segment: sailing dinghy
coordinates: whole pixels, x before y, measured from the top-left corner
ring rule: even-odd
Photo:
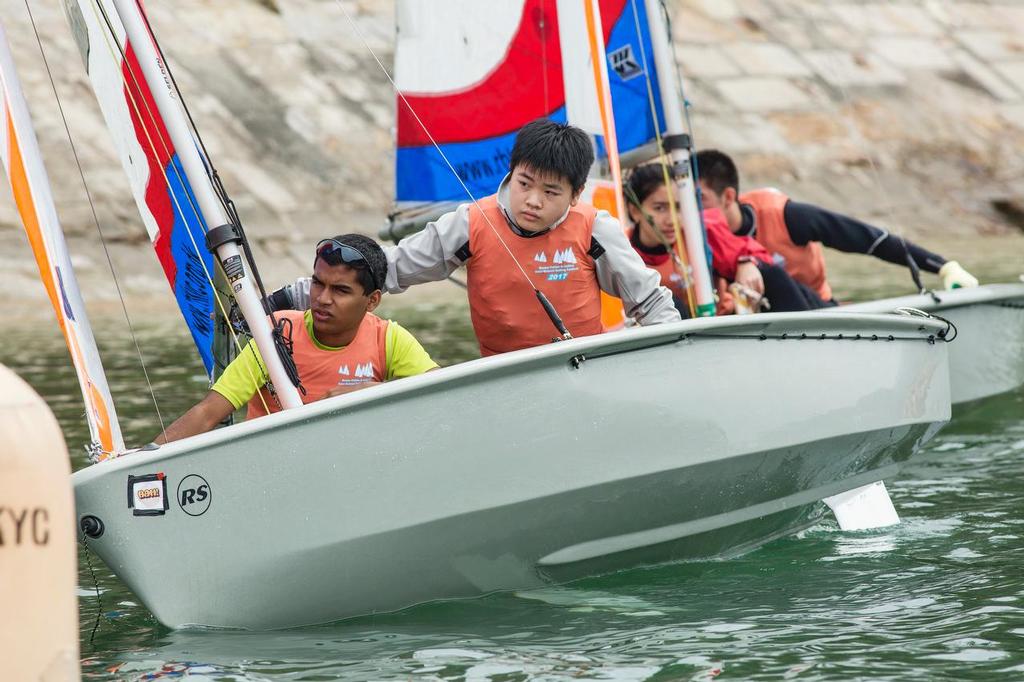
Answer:
[[[949,351],[950,363],[951,398],[954,406],[961,405],[1019,389],[1024,385],[1024,283],[984,285],[969,289],[958,289],[885,299],[843,306],[843,312],[876,313],[902,308],[916,309],[947,319],[955,325],[956,335]]]
[[[532,587],[654,562],[734,554],[801,527],[821,508],[818,500],[893,476],[902,462],[949,418],[947,345],[933,342],[945,325],[921,318],[833,313],[706,318],[567,341],[469,362],[279,413],[92,466],[74,474],[78,517],[104,532],[86,542],[164,624],[267,629],[303,625],[407,607],[421,602]],[[133,492],[157,489],[152,505],[140,510]]]
[[[823,313],[699,319],[575,339],[474,361],[304,406],[290,407],[261,419],[94,464],[73,475],[81,537],[164,624],[263,629],[306,625],[442,599],[531,587],[648,563],[740,552],[807,523],[822,506],[816,502],[888,477],[950,417],[946,324],[912,316]],[[167,72],[136,3],[114,0],[93,6],[82,0],[71,21],[109,125],[123,141],[134,135],[125,166],[150,198],[170,189],[172,218],[193,210],[212,247],[225,245],[209,235],[226,234],[203,195],[217,190],[211,165],[161,76]],[[237,251],[212,261],[225,267],[236,298],[246,297],[247,260],[234,260]],[[126,107],[136,108],[135,126],[124,130]],[[264,319],[241,306],[251,327]],[[104,58],[125,60],[104,70],[97,65]],[[132,88],[109,78],[120,72]],[[281,393],[288,377],[273,382]]]

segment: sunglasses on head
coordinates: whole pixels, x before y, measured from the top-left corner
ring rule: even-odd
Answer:
[[[379,282],[368,260],[358,249],[342,243],[335,239],[323,239],[316,245],[316,257],[322,259],[330,265],[346,264],[351,266],[360,265],[369,273],[375,290],[383,289],[383,283]]]

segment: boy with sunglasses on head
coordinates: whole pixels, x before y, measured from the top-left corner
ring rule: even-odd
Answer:
[[[371,238],[356,234],[348,234],[321,241],[317,246],[310,286],[309,309],[277,311],[274,317],[287,320],[283,330],[292,343],[293,356],[304,390],[303,403],[338,395],[393,379],[420,374],[437,366],[414,337],[398,324],[375,316],[373,312],[380,303],[387,265],[383,250]],[[162,443],[209,431],[234,411],[248,402],[248,419],[281,409],[266,387],[268,373],[255,343],[251,341],[226,369],[205,398],[167,428],[155,441]]]
[[[511,154],[510,171],[493,196],[463,205],[387,250],[388,264],[386,291],[395,294],[414,284],[442,280],[465,263],[472,321],[483,356],[549,343],[558,334],[534,293],[539,289],[551,302],[571,334],[578,337],[602,332],[600,290],[622,299],[627,314],[643,325],[680,320],[670,292],[660,285],[658,274],[648,269],[626,239],[620,223],[608,214],[578,201],[594,158],[591,140],[581,129],[539,118],[523,127],[517,134]]]

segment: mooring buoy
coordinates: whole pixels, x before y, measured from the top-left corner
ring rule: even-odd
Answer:
[[[68,452],[61,430],[51,410],[31,387],[7,367],[0,365],[0,659],[3,663],[2,679],[54,681],[80,680],[77,599],[77,562],[73,499]]]

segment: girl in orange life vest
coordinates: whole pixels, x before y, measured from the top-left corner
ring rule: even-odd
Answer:
[[[304,389],[303,402],[309,403],[389,380],[422,373],[437,367],[411,334],[395,323],[371,314],[380,302],[382,282],[386,271],[386,260],[379,245],[364,235],[351,234],[321,241],[317,246],[309,298],[310,309],[278,311],[274,317],[290,320],[284,329],[293,344],[292,353]],[[265,390],[266,370],[254,343],[250,342],[227,368],[204,399],[172,424],[156,440],[159,444],[209,431],[248,401],[250,418],[280,410],[277,401]]]
[[[599,289],[623,300],[626,313],[643,325],[680,320],[669,291],[659,285],[659,277],[647,269],[627,241],[617,220],[578,201],[594,156],[591,140],[581,129],[540,118],[524,126],[517,134],[510,157],[510,170],[495,194],[476,203],[466,203],[386,251],[389,263],[385,290],[394,293],[414,284],[443,279],[465,263],[471,316],[483,356],[549,343],[557,333],[534,295],[534,286],[548,297],[574,337],[602,332]]]
[[[946,289],[978,286],[978,281],[957,263],[900,238],[894,238],[885,230],[813,205],[791,201],[785,194],[773,189],[758,189],[740,195],[738,170],[730,156],[716,150],[703,150],[697,154],[703,203],[707,207],[721,208],[732,231],[739,235],[753,237],[774,254],[794,279],[815,290],[822,299],[834,303],[831,288],[828,284],[822,245],[846,252],[869,254],[898,265],[908,265],[908,256],[920,269],[938,274]]]
[[[704,209],[703,216],[708,243],[712,253],[712,268],[716,276],[730,282],[734,281],[767,297],[774,312],[807,310],[824,306],[823,302],[812,292],[794,282],[781,267],[774,265],[767,250],[753,239],[735,236],[729,229],[724,216],[718,209]],[[647,265],[661,275],[663,285],[671,289],[681,312],[685,313],[686,293],[675,260],[663,244],[675,245],[676,236],[672,221],[669,190],[664,181],[664,171],[658,162],[635,167],[624,186],[631,223],[630,242]],[[733,312],[720,306],[719,315]]]

